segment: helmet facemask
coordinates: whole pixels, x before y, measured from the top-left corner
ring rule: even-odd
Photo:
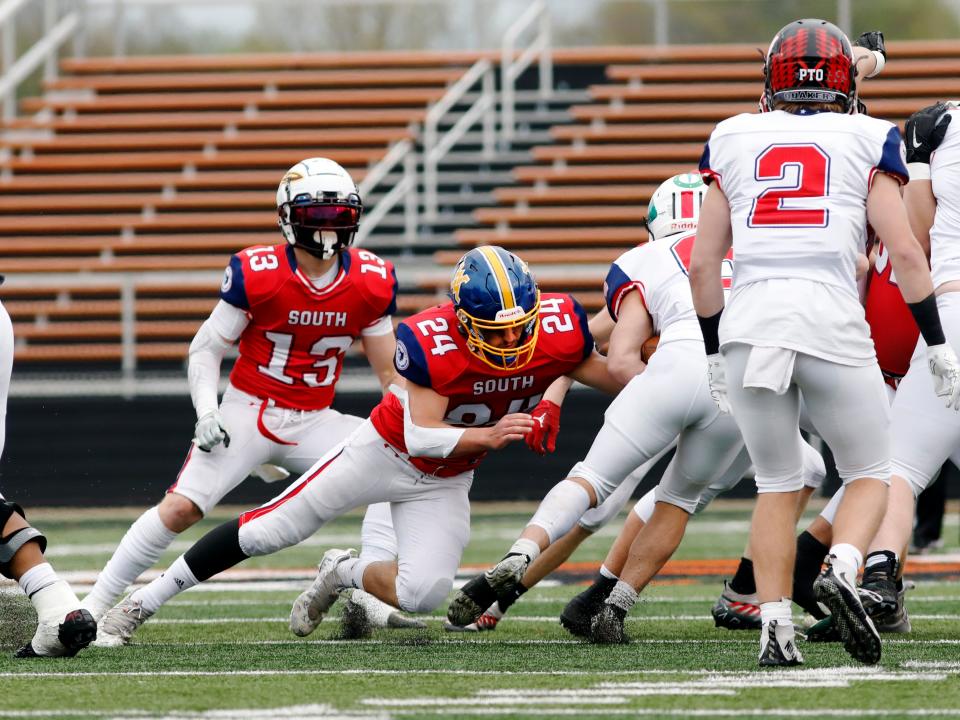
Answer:
[[[355,200],[344,202],[338,199],[330,202],[319,202],[313,201],[284,203],[278,209],[281,229],[288,243],[324,260],[329,259],[352,244],[359,225],[359,219],[362,209],[359,196],[354,196]]]
[[[500,370],[516,370],[528,364],[533,356],[538,338],[540,325],[539,319],[540,305],[539,291],[537,291],[536,302],[532,309],[526,312],[519,306],[499,311],[494,321],[474,317],[461,308],[456,308],[456,315],[467,342],[467,346],[471,353],[491,367]],[[489,333],[511,331],[517,331],[519,336],[513,347],[498,347],[488,342]]]

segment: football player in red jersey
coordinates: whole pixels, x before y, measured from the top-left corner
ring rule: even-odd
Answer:
[[[465,254],[455,269],[449,302],[415,314],[398,326],[395,363],[404,387],[394,387],[361,425],[274,500],[212,530],[176,561],[164,575],[136,592],[110,612],[128,637],[169,598],[252,556],[267,555],[304,540],[325,523],[358,506],[389,501],[399,550],[396,560],[372,561],[349,550],[330,549],[325,555],[316,581],[295,601],[290,620],[291,631],[303,637],[313,631],[344,588],[361,588],[395,607],[414,612],[429,612],[446,598],[469,535],[469,491],[474,471],[487,453],[524,438],[534,425],[531,417],[548,385],[564,374],[613,394],[621,385],[608,374],[605,360],[595,352],[583,309],[570,295],[541,294],[524,261],[499,247],[480,247]]]
[[[361,420],[330,408],[346,350],[358,339],[384,388],[394,376],[392,365],[395,342],[391,317],[395,313],[397,282],[392,265],[368,251],[350,247],[358,227],[363,204],[351,176],[339,165],[325,158],[309,158],[293,166],[283,177],[276,193],[282,244],[246,248],[232,257],[225,272],[218,303],[190,345],[188,377],[197,419],[194,439],[180,473],[159,504],[144,513],[127,532],[84,603],[98,618],[110,608],[133,580],[156,562],[175,537],[198,521],[260,465],[270,463],[301,474],[360,424]],[[239,340],[239,353],[222,401],[218,406],[217,391],[223,354]],[[393,545],[389,523],[382,520],[385,508],[374,508],[364,533],[376,529],[386,540],[371,545]],[[98,645],[119,645],[127,639],[106,617],[100,623]]]
[[[0,492],[0,575],[17,582],[30,601],[37,614],[37,626],[31,641],[16,652],[16,658],[72,656],[88,645],[96,635],[96,623],[90,612],[82,608],[80,602],[66,581],[62,580],[44,556],[48,540],[41,532],[30,525],[22,508],[14,502],[8,501]],[[4,448],[7,401],[12,370],[14,350],[14,338],[12,322],[6,308],[0,302],[0,456]],[[18,614],[5,607],[0,612],[0,625],[19,624]]]

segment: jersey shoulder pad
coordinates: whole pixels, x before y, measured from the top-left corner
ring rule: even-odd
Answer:
[[[630,292],[642,284],[637,275],[638,268],[643,266],[644,258],[651,254],[650,248],[654,247],[653,243],[649,242],[644,245],[630,249],[615,260],[611,265],[604,282],[603,288],[605,303],[612,318],[617,319],[621,300]]]
[[[438,389],[460,376],[470,363],[465,350],[453,339],[458,331],[451,304],[434,307],[411,316],[400,323],[396,329],[397,346],[394,364],[399,374],[418,385]]]
[[[352,282],[361,289],[362,296],[377,316],[395,315],[397,311],[397,302],[398,282],[394,265],[390,262],[367,250],[358,248],[348,248],[342,257],[344,266]]]
[[[538,345],[543,352],[560,361],[579,363],[590,355],[594,348],[594,341],[590,331],[588,317],[582,305],[572,296],[564,293],[549,293],[541,295],[540,327]]]
[[[221,290],[221,298],[232,305],[248,310],[260,300],[273,295],[291,276],[293,266],[290,257],[293,249],[284,243],[273,246],[251,246],[235,254],[231,259]]]

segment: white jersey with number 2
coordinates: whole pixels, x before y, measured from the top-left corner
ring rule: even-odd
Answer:
[[[866,116],[827,112],[800,114],[775,111],[761,114],[741,114],[720,123],[711,134],[699,166],[706,181],[719,183],[730,204],[735,266],[731,298],[721,320],[721,347],[736,342],[757,346],[783,347],[845,365],[868,365],[875,362],[874,348],[857,292],[856,257],[865,251],[867,195],[876,173],[885,172],[904,184],[907,179],[903,144],[898,129],[889,122]]]

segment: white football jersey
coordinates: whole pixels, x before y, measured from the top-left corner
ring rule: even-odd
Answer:
[[[660,335],[659,345],[676,340],[703,340],[702,335],[693,306],[688,274],[690,258],[696,233],[683,233],[650,242],[627,251],[612,264],[604,283],[604,292],[609,312],[614,319],[618,317],[620,305],[625,295],[634,290],[638,292],[652,319],[655,333]],[[732,265],[728,260],[724,265],[728,283]]]
[[[937,204],[934,222],[930,232],[931,272],[935,287],[949,281],[960,280],[960,110],[950,110],[953,119],[940,146],[932,155],[930,165],[932,188]]]
[[[865,251],[867,197],[875,172],[885,172],[904,184],[907,180],[904,149],[898,129],[891,123],[867,116],[826,112],[803,114],[776,112],[737,115],[717,125],[705,149],[700,166],[705,179],[718,182],[729,202],[735,263],[732,296],[721,323],[721,345],[736,342],[789,348],[839,363],[861,365],[876,361],[859,296],[856,275],[857,257]]]

